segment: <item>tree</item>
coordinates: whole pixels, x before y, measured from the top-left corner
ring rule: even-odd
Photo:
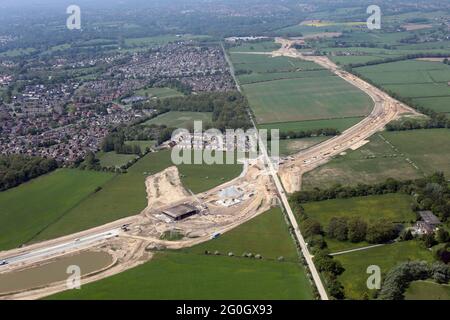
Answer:
[[[422,236],[422,240],[427,248],[429,248],[433,247],[436,243],[436,242],[434,234],[426,234]]]
[[[315,235],[319,235],[323,233],[323,231],[322,227],[318,221],[310,218],[308,218],[303,222],[303,226],[304,232],[305,237],[311,237]]]
[[[396,229],[394,225],[390,222],[385,220],[380,220],[368,226],[366,238],[368,242],[373,244],[378,243],[384,243],[393,240],[397,235]]]
[[[439,228],[436,232],[436,241],[439,243],[445,243],[450,241],[450,236],[449,232],[442,228]]]
[[[328,237],[336,239],[340,241],[344,241],[347,240],[348,234],[348,228],[347,224],[348,222],[347,218],[343,217],[332,217],[330,221],[328,227],[327,233]]]
[[[354,243],[360,242],[365,240],[367,232],[367,223],[360,218],[358,217],[352,217],[348,222],[348,240]]]

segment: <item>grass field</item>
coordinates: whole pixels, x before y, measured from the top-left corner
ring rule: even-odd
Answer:
[[[245,42],[237,46],[229,48],[229,52],[233,53],[234,52],[271,52],[279,49],[282,46],[272,41],[274,40],[270,40],[266,41],[250,42]]]
[[[144,182],[147,175],[159,172],[172,165],[169,151],[151,153],[145,156],[128,169],[128,173],[117,175],[104,184],[101,191],[90,195],[65,212],[64,217],[56,221],[47,221],[45,225],[50,225],[32,240],[34,241],[50,239],[59,236],[72,233],[96,226],[138,213],[145,208],[147,202]],[[196,193],[208,190],[237,176],[241,173],[242,165],[186,165],[182,164],[179,168],[184,186]],[[25,213],[34,208],[24,204],[21,210]],[[70,192],[70,187],[61,186],[63,192]],[[54,193],[48,192],[48,197],[55,197]]]
[[[437,283],[429,281],[416,281],[411,283],[409,287],[405,293],[405,299],[408,300],[450,300],[450,285],[437,284]]]
[[[163,88],[148,88],[139,90],[135,92],[136,95],[140,95],[153,98],[154,97],[161,99],[173,97],[183,96],[184,95],[177,90],[165,87]]]
[[[129,38],[125,39],[125,45],[131,47],[148,47],[164,45],[173,42],[184,40],[205,40],[211,37],[208,36],[184,34],[179,36],[175,35],[167,35],[150,37],[136,38]]]
[[[324,120],[295,121],[289,122],[273,123],[257,125],[261,129],[278,129],[282,132],[295,131],[305,131],[317,129],[328,128],[333,128],[337,129],[342,132],[348,128],[360,122],[364,118],[360,117],[353,117],[349,118],[334,119]]]
[[[312,138],[293,139],[281,140],[279,145],[280,147],[280,155],[282,156],[286,156],[297,153],[298,152],[306,149],[324,141],[329,137],[310,137]]]
[[[403,194],[388,194],[384,195],[357,197],[346,199],[336,199],[317,202],[312,202],[304,204],[303,206],[307,215],[319,221],[325,230],[333,217],[344,217],[348,218],[355,217],[359,217],[370,223],[381,219],[385,219],[394,223],[409,223],[415,220],[415,215],[411,208],[411,200],[410,196]],[[357,243],[353,243],[346,241],[339,241],[327,238],[326,241],[331,252],[336,252],[365,246],[370,244],[365,242]]]
[[[362,299],[365,292],[370,296],[371,292],[366,286],[366,282],[369,275],[366,271],[369,266],[376,265],[380,267],[383,278],[390,269],[400,263],[410,260],[433,261],[432,253],[426,249],[422,248],[420,242],[414,241],[401,242],[383,246],[336,256],[334,258],[341,262],[345,270],[343,274],[338,277],[345,289],[345,295],[347,299]]]
[[[336,183],[346,184],[369,183],[381,182],[390,177],[398,179],[411,179],[423,177],[424,174],[430,174],[437,171],[443,171],[446,175],[450,175],[450,166],[448,165],[450,157],[450,131],[446,129],[430,129],[426,130],[420,130],[397,132],[385,132],[373,136],[368,144],[355,151],[347,150],[346,155],[338,156],[328,163],[304,175],[303,184],[304,188],[309,189],[316,187],[328,187]]]
[[[414,103],[424,107],[427,107],[439,112],[450,112],[450,89],[448,84],[450,81],[450,66],[440,62],[422,61],[412,60],[380,64],[379,65],[357,68],[355,70],[366,78],[380,85],[384,88],[392,91],[403,97],[412,98]]]
[[[347,83],[335,76],[326,76],[322,77],[304,78],[255,83],[244,85],[243,88],[256,117],[257,122],[261,124],[279,122],[310,120],[364,116],[370,113],[372,106],[372,102],[369,97],[356,88]]]
[[[296,250],[279,209],[273,209],[266,213],[223,235],[218,239],[212,240],[189,249],[157,253],[153,259],[145,264],[115,276],[84,286],[79,290],[67,291],[49,298],[54,299],[311,299],[312,295],[310,285],[303,268],[298,262]],[[244,251],[263,254],[264,258],[259,260],[237,256]],[[204,250],[219,250],[223,253],[219,256],[204,255]],[[284,254],[288,259],[282,263],[273,259]],[[226,255],[230,251],[237,255],[231,258]]]
[[[103,151],[96,153],[96,156],[99,160],[102,167],[120,167],[127,164],[130,161],[138,157],[136,156],[138,155],[128,154],[118,154],[114,151],[108,152],[101,152]]]
[[[161,125],[165,125],[169,127],[176,128],[187,128],[193,125],[194,121],[203,121],[204,124],[212,122],[212,113],[204,112],[189,112],[173,111],[168,112],[154,118],[144,123],[144,124],[149,125],[154,124]]]
[[[114,176],[113,174],[69,169],[61,169],[45,175],[23,184],[17,187],[0,193],[0,205],[1,209],[0,218],[0,250],[14,248],[30,240],[49,225],[64,217],[68,212],[94,193],[97,187],[101,187],[110,181]]]

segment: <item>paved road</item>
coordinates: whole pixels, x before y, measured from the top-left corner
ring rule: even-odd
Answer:
[[[311,254],[310,254],[306,243],[301,233],[297,222],[289,203],[285,192],[273,163],[268,154],[265,143],[258,134],[258,142],[267,167],[266,167],[274,182],[283,206],[286,211],[290,222],[294,229],[294,233],[301,248],[302,253],[305,258],[317,289],[322,300],[329,300],[327,293],[322,282],[319,274],[314,264]],[[227,62],[230,66],[232,76],[234,79],[239,92],[242,92],[238,81],[235,76],[233,65],[222,45]],[[256,132],[258,132],[257,127],[250,109],[248,111],[250,119]]]
[[[89,246],[98,242],[112,238],[116,236],[120,233],[120,229],[113,229],[111,230],[92,235],[87,236],[80,238],[67,242],[55,245],[50,247],[38,249],[21,254],[4,258],[3,258],[2,262],[6,262],[7,265],[0,266],[0,268],[20,263],[27,262],[40,259],[43,260],[49,257],[59,255],[69,251],[81,249]]]

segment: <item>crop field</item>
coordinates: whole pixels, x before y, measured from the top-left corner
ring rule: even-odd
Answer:
[[[450,156],[450,131],[446,129],[429,129],[425,130],[418,130],[398,132],[384,132],[371,137],[369,143],[355,151],[347,150],[345,155],[337,156],[328,163],[304,175],[303,180],[303,188],[308,189],[316,187],[328,187],[336,183],[354,185],[358,183],[375,183],[382,182],[388,178],[393,178],[401,180],[419,178],[437,171],[442,171],[448,176],[450,172],[449,160]]]
[[[32,240],[44,240],[49,239],[83,230],[110,222],[131,215],[137,214],[145,208],[147,203],[145,187],[144,183],[147,176],[164,170],[172,165],[169,150],[148,154],[131,166],[126,174],[120,174],[115,176],[102,186],[102,190],[91,194],[68,210],[61,219],[52,223],[47,222],[48,227]],[[196,193],[203,192],[234,178],[241,173],[242,165],[190,165],[182,164],[179,168],[184,186]],[[32,208],[24,205],[23,211],[27,213],[27,208]],[[64,197],[60,200],[64,202]],[[70,190],[70,187],[64,189]]]
[[[99,152],[95,155],[99,160],[102,167],[106,167],[119,168],[124,165],[125,165],[130,161],[138,157],[136,156],[138,155],[130,154],[118,154],[114,151],[109,151],[111,152]]]
[[[410,196],[403,194],[388,194],[384,195],[357,197],[346,199],[336,199],[316,202],[312,202],[304,204],[305,211],[308,216],[319,221],[326,230],[332,217],[344,217],[348,218],[355,217],[359,217],[363,219],[368,223],[376,221],[380,219],[385,219],[394,223],[409,223],[415,220],[415,215],[411,208],[411,201]],[[335,252],[352,249],[369,245],[367,242],[353,243],[346,241],[342,241],[326,238],[329,250]]]
[[[355,71],[386,89],[396,93],[402,97],[412,98],[414,103],[424,107],[427,107],[439,112],[450,112],[450,88],[448,84],[450,81],[450,66],[440,62],[410,60],[402,61],[358,68]]]
[[[243,85],[244,91],[255,114],[257,122],[261,124],[279,122],[310,120],[364,116],[370,113],[373,104],[369,97],[356,88],[335,76],[313,77],[312,78],[281,80]]]
[[[261,129],[278,129],[282,132],[295,131],[305,131],[318,129],[325,128],[334,128],[342,132],[348,128],[351,127],[359,122],[364,118],[361,117],[352,117],[348,118],[340,118],[325,120],[294,121],[290,122],[273,123],[257,125]]]
[[[185,128],[192,127],[195,121],[201,121],[205,124],[206,123],[212,123],[212,113],[206,112],[198,112],[176,111],[171,111],[160,115],[144,123],[146,125],[156,124],[157,125],[165,125],[172,128]]]
[[[413,241],[400,242],[370,249],[348,253],[336,256],[333,258],[340,261],[345,269],[344,273],[337,278],[343,285],[345,289],[345,297],[348,299],[363,299],[365,294],[371,297],[371,291],[367,287],[366,282],[369,275],[366,271],[369,266],[376,265],[381,268],[382,277],[386,275],[389,270],[398,264],[410,260],[433,261],[433,257],[431,252],[422,247],[420,242],[412,240]]]
[[[174,251],[158,252],[150,262],[109,278],[83,286],[81,290],[66,291],[49,298],[52,299],[312,299],[311,287],[302,266],[298,263],[297,252],[279,208],[275,208],[223,235],[218,239],[212,240],[189,249]],[[260,259],[240,257],[243,252],[259,253],[264,257]],[[205,250],[219,250],[221,255],[204,255]],[[281,254],[287,259],[283,262],[276,261]],[[235,256],[229,257],[227,252],[233,252]]]
[[[293,72],[295,71],[283,72],[261,73],[255,73],[239,75],[238,77],[240,84],[244,85],[247,84],[277,80],[289,79],[302,78],[309,78],[326,76],[330,76],[330,73],[326,70],[306,70],[302,71]]]
[[[0,250],[11,249],[27,242],[32,239],[49,225],[62,218],[73,208],[90,196],[94,194],[96,189],[108,183],[113,178],[115,174],[89,171],[84,171],[72,169],[60,169],[49,174],[39,177],[10,190],[0,192],[0,206],[1,210],[0,219]]]
[[[135,94],[145,96],[158,98],[160,99],[174,97],[182,96],[183,94],[176,90],[170,88],[164,87],[162,88],[148,88],[139,90],[135,92]]]
[[[277,50],[281,47],[281,45],[276,43],[272,40],[266,40],[268,41],[249,42],[245,42],[237,46],[232,47],[228,50],[232,53],[241,52],[271,52]]]
[[[239,74],[239,70],[250,71],[254,73],[266,73],[285,72],[289,72],[311,70],[321,70],[323,68],[311,62],[288,57],[273,57],[270,55],[230,53],[231,59],[236,70]]]
[[[286,156],[291,155],[306,149],[322,142],[328,139],[328,137],[310,137],[312,138],[292,139],[280,140],[279,146],[280,148],[280,155],[282,156]]]
[[[405,293],[405,299],[408,300],[450,300],[450,285],[438,284],[434,282],[428,281],[413,281]]]

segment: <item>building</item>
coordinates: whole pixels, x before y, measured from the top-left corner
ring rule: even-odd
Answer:
[[[187,204],[182,204],[172,207],[171,207],[162,211],[162,213],[171,219],[175,221],[179,221],[187,218],[193,215],[198,214],[199,210],[194,206]]]
[[[418,221],[414,226],[413,230],[413,234],[419,235],[432,234],[436,231],[437,227],[441,224],[440,220],[430,211],[420,211],[419,214],[422,220],[423,221]]]

